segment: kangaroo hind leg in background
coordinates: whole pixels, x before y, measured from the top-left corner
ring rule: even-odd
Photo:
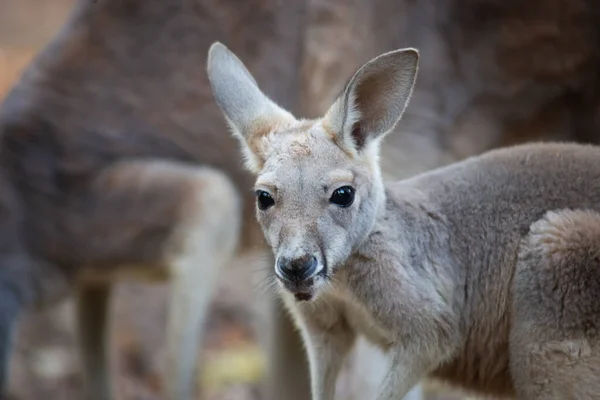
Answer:
[[[118,275],[130,272],[156,279],[169,279],[172,286],[167,328],[167,361],[165,365],[166,394],[170,400],[191,399],[196,375],[195,368],[202,329],[219,272],[234,256],[241,222],[238,194],[229,180],[221,173],[207,168],[193,167],[167,161],[120,162],[104,170],[91,186],[88,195],[88,215],[84,221],[81,248],[102,265],[93,265],[85,269],[79,292],[79,313],[88,398],[100,400],[112,398],[107,366],[106,324],[110,278],[111,265],[125,266],[114,271]]]

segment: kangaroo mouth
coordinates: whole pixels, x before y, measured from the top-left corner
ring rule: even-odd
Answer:
[[[326,279],[327,275],[325,267],[321,271],[312,277],[301,281],[295,281],[279,278],[278,278],[287,292],[293,295],[296,301],[304,302],[312,300],[315,296],[319,283]]]
[[[311,293],[302,293],[298,292],[300,293],[295,293],[294,296],[295,300],[299,302],[307,302],[313,299],[313,294]]]

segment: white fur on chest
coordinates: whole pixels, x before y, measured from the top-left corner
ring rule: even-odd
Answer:
[[[372,313],[364,304],[360,303],[349,289],[344,283],[345,279],[341,270],[336,282],[331,288],[321,295],[317,301],[322,301],[326,304],[339,304],[338,308],[339,312],[353,331],[365,337],[368,341],[384,350],[393,342],[393,333],[384,328],[382,324],[374,318]]]

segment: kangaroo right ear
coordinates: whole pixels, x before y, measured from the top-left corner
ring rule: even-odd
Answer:
[[[325,117],[325,121],[347,148],[361,152],[372,144],[377,144],[382,137],[392,130],[402,115],[408,103],[411,96],[418,69],[419,54],[416,49],[406,48],[385,53],[373,59],[360,68],[349,82],[342,94],[331,107]]]
[[[264,161],[265,150],[260,139],[282,125],[295,121],[294,117],[288,112],[281,108],[265,95],[259,88],[255,80],[239,58],[221,43],[215,42],[209,49],[207,65],[208,76],[216,102],[223,112],[233,132],[243,143],[247,162],[247,167],[254,172],[259,170]]]

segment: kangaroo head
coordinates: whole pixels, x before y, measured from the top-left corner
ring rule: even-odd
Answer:
[[[359,69],[322,119],[313,120],[297,119],[262,93],[256,82],[241,61],[222,44],[216,43],[209,49],[208,74],[214,96],[233,132],[241,141],[247,166],[257,177],[255,186],[257,217],[276,258],[275,273],[280,283],[300,300],[311,300],[363,240],[368,236],[385,201],[384,189],[378,160],[380,140],[397,124],[410,98],[418,67],[418,52],[413,49],[396,50],[376,57]]]

